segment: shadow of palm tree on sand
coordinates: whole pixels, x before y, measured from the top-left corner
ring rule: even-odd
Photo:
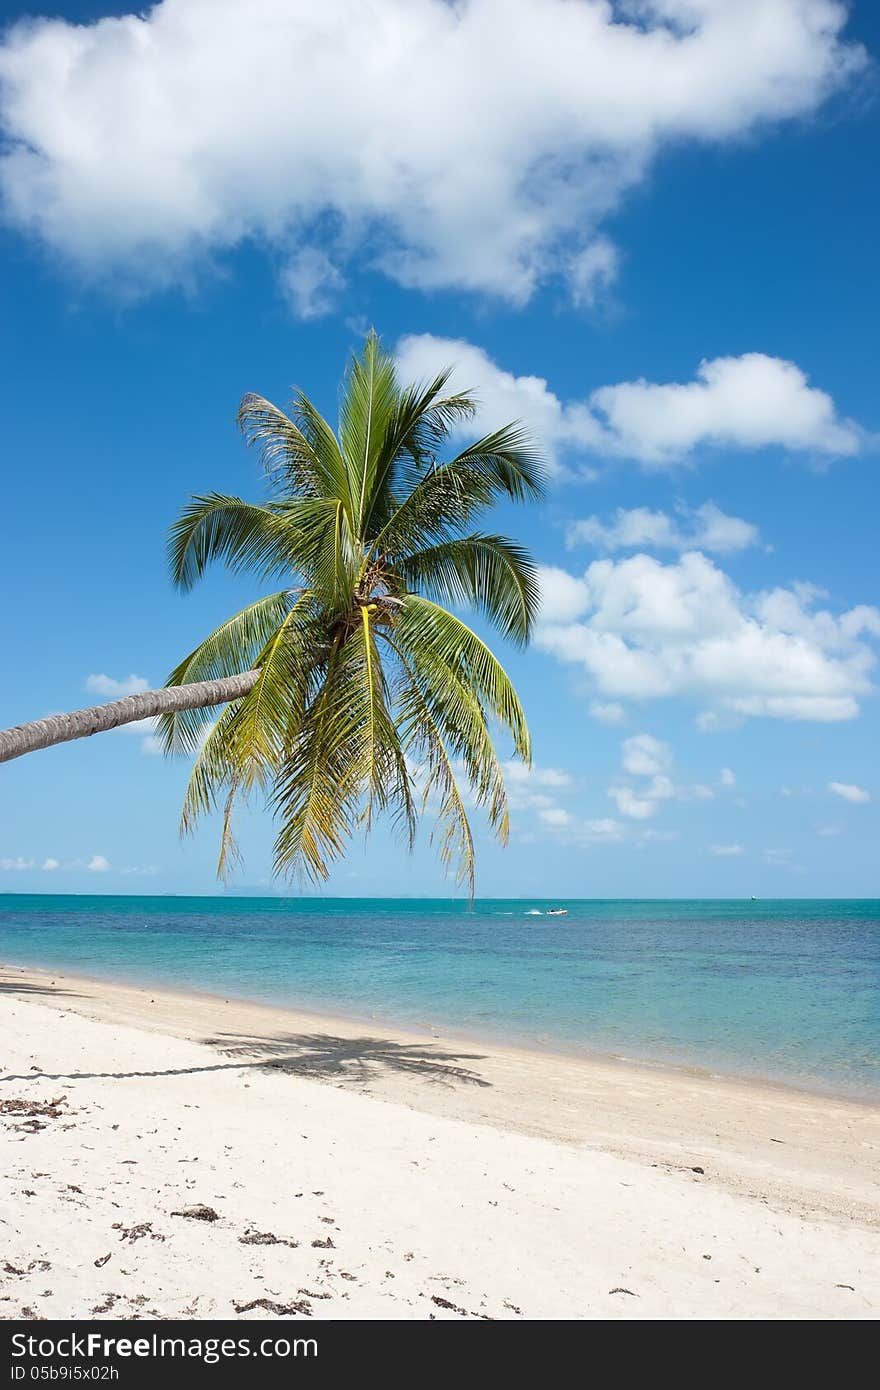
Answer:
[[[406,1074],[433,1084],[451,1086],[458,1084],[487,1087],[492,1084],[463,1063],[483,1060],[482,1054],[458,1053],[439,1049],[433,1044],[403,1043],[380,1037],[365,1036],[350,1038],[318,1033],[301,1034],[287,1033],[272,1036],[225,1033],[199,1040],[231,1060],[196,1066],[147,1071],[120,1071],[53,1073],[36,1069],[29,1075],[6,1074],[0,1077],[1,1082],[44,1080],[67,1081],[107,1078],[121,1080],[243,1070],[277,1070],[310,1078],[364,1086],[386,1074]],[[40,994],[77,996],[61,987],[5,980],[0,981],[0,992],[23,995]]]
[[[0,994],[15,994],[24,996],[33,995],[47,995],[51,996],[62,995],[66,997],[83,997],[77,992],[53,984],[44,984],[32,982],[18,982],[7,978],[0,980]]]
[[[274,1035],[223,1033],[200,1040],[203,1045],[218,1050],[231,1060],[196,1066],[149,1071],[122,1071],[54,1073],[40,1071],[26,1077],[9,1074],[0,1077],[1,1081],[34,1080],[36,1075],[48,1080],[66,1080],[106,1078],[119,1080],[240,1070],[277,1070],[311,1078],[363,1086],[385,1074],[406,1074],[436,1085],[466,1085],[487,1087],[492,1084],[465,1063],[483,1061],[483,1054],[446,1051],[432,1043],[402,1042],[374,1036],[347,1037],[317,1033],[281,1033]],[[24,996],[36,994],[82,997],[58,984],[18,980],[7,975],[0,977],[0,992]]]
[[[281,1070],[302,1076],[367,1084],[370,1078],[384,1072],[409,1074],[434,1083],[451,1085],[457,1083],[484,1086],[491,1085],[477,1072],[460,1063],[483,1060],[481,1054],[458,1053],[440,1050],[430,1044],[401,1043],[386,1039],[368,1036],[349,1038],[318,1033],[308,1034],[284,1034],[268,1037],[223,1033],[203,1041],[230,1056],[253,1059],[253,1064],[269,1069]]]

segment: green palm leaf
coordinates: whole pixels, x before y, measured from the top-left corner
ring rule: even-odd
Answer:
[[[461,681],[470,687],[481,704],[512,736],[516,755],[527,763],[531,761],[531,744],[524,712],[510,678],[489,648],[469,627],[453,614],[422,596],[411,593],[404,599],[394,630],[394,639],[412,665],[430,671],[439,667],[448,667],[457,673]]]
[[[440,541],[458,538],[476,515],[505,497],[518,502],[542,495],[543,473],[524,433],[517,427],[511,426],[487,436],[449,462],[433,467],[422,476],[382,528],[372,543],[371,552],[375,554],[385,552],[399,559]]]
[[[441,861],[447,869],[454,871],[458,883],[467,882],[469,896],[473,898],[475,887],[475,860],[473,835],[466,811],[464,799],[455,774],[454,761],[445,743],[442,730],[417,681],[412,681],[401,690],[399,711],[402,744],[419,758],[424,767],[423,811],[433,791],[439,795],[439,810],[431,841],[438,844]]]
[[[475,534],[419,550],[401,560],[399,567],[409,589],[420,590],[454,606],[468,606],[482,612],[508,638],[523,645],[528,641],[540,606],[540,595],[535,564],[526,550],[501,536]]]
[[[170,687],[203,680],[212,680],[254,667],[259,654],[287,616],[296,597],[288,590],[283,590],[255,602],[228,619],[216,629],[170,673],[167,683]],[[166,752],[194,752],[198,747],[204,730],[214,717],[210,708],[174,712],[161,716],[158,722],[159,736]],[[227,709],[221,719],[229,714]]]
[[[239,498],[212,493],[191,498],[169,535],[168,552],[173,581],[180,589],[187,590],[201,577],[212,560],[221,559],[233,570],[252,569],[264,578],[287,570],[291,564],[289,531],[275,510],[245,502]]]

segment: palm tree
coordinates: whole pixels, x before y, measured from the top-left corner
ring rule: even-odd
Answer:
[[[278,820],[274,867],[322,881],[359,826],[369,828],[376,813],[389,814],[412,842],[420,810],[435,803],[440,856],[474,892],[474,851],[468,803],[484,808],[494,832],[505,842],[509,815],[502,770],[492,737],[495,726],[511,736],[514,756],[530,761],[530,739],[522,707],[509,678],[486,644],[448,605],[473,607],[515,644],[527,642],[539,604],[535,567],[527,552],[503,536],[469,529],[477,514],[504,497],[517,501],[542,495],[542,469],[521,430],[512,425],[493,432],[444,463],[437,457],[452,428],[474,414],[475,400],[465,393],[444,394],[450,371],[419,385],[401,387],[392,360],[373,332],[345,375],[336,434],[303,392],[296,392],[288,414],[256,394],[244,397],[238,416],[245,438],[261,452],[270,491],[263,505],[216,493],[193,497],[172,529],[168,548],[173,581],[188,591],[215,559],[284,586],[229,618],[174,669],[165,688],[0,733],[0,760],[136,719],[157,715],[164,749],[196,757],[182,810],[182,829],[190,832],[201,814],[223,807],[219,873],[235,853],[230,824],[236,799],[258,790],[266,796]]]

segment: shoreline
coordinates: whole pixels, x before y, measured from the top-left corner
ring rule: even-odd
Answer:
[[[42,1007],[114,1027],[133,1028],[164,1039],[176,1038],[221,1053],[228,1069],[280,1069],[427,1113],[678,1169],[711,1165],[712,1180],[732,1192],[761,1193],[805,1215],[818,1214],[880,1226],[880,1103],[851,1097],[822,1095],[783,1084],[598,1056],[584,1056],[463,1037],[437,1028],[411,1029],[388,1022],[285,1008],[211,994],[113,982],[64,972],[0,966],[0,991],[40,1001]]]
[[[693,1320],[874,1319],[880,1314],[880,1111],[878,1107],[737,1081],[540,1053],[198,995],[105,983],[67,974],[8,969],[0,973],[0,1123],[8,1148],[1,1183],[6,1264],[0,1276],[0,1318],[212,1318]]]
[[[839,1086],[813,1078],[801,1081],[692,1062],[620,1054],[573,1043],[497,1031],[486,1032],[430,1020],[404,1021],[381,1013],[366,1014],[295,1001],[288,1004],[190,987],[174,987],[161,980],[153,981],[121,975],[86,975],[60,966],[57,970],[41,965],[12,962],[0,959],[0,981],[13,974],[42,981],[62,980],[83,986],[90,995],[105,989],[119,989],[141,994],[160,995],[184,1004],[193,999],[224,1006],[258,1011],[271,1016],[313,1020],[316,1027],[378,1028],[417,1040],[436,1039],[541,1058],[552,1057],[575,1063],[679,1077],[694,1077],[713,1083],[754,1088],[772,1093],[780,1092],[873,1108],[880,1112],[880,1081],[876,1090]]]

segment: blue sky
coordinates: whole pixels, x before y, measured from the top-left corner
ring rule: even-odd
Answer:
[[[811,0],[679,0],[611,7],[586,0],[476,0],[453,9],[436,0],[358,6],[275,0],[169,0],[137,20],[121,6],[59,4],[52,23],[11,21],[0,42],[2,375],[5,411],[0,593],[5,676],[0,685],[0,726],[108,697],[131,681],[159,684],[180,657],[255,590],[219,570],[185,598],[171,591],[163,557],[165,531],[189,493],[213,488],[258,497],[260,476],[233,428],[238,399],[252,389],[282,404],[296,383],[332,415],[344,361],[372,323],[411,375],[451,360],[480,397],[486,424],[520,415],[538,434],[555,468],[546,504],[502,514],[500,525],[532,546],[545,572],[545,610],[534,647],[504,654],[527,705],[537,761],[530,777],[512,777],[513,836],[506,852],[479,835],[478,892],[486,896],[877,895],[877,515],[878,133],[876,7]],[[0,891],[215,892],[216,827],[180,844],[176,824],[187,768],[154,754],[142,728],[50,750],[4,767],[0,819]],[[450,893],[424,834],[412,859],[380,829],[333,873],[329,893]],[[246,863],[236,884],[268,889],[272,826],[255,810],[239,827]]]

